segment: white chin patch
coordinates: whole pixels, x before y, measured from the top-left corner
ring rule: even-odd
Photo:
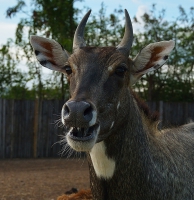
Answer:
[[[68,137],[68,134],[66,137],[68,143],[70,147],[76,151],[81,152],[87,152],[91,150],[95,144],[96,142],[97,137],[91,141],[87,141],[85,142],[81,141],[77,141],[73,140],[72,139]]]
[[[95,130],[94,135],[94,137],[92,137],[86,140],[82,139],[83,140],[76,138],[75,138],[71,136],[71,132],[73,128],[71,128],[69,132],[68,132],[66,136],[67,142],[71,148],[75,150],[76,151],[88,152],[91,151],[91,150],[94,146],[96,142],[98,135],[100,131],[100,126],[97,126],[99,127]]]
[[[106,153],[106,147],[103,141],[102,142],[95,144],[90,153],[90,154],[94,169],[96,173],[97,177],[106,179],[110,179],[114,175],[115,167],[115,161],[107,156]]]

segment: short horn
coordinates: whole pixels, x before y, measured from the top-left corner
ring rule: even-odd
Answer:
[[[84,38],[84,30],[89,16],[91,12],[91,10],[89,10],[85,15],[78,26],[75,32],[74,36],[73,45],[73,49],[74,51],[79,48],[87,45],[85,43],[83,36]]]
[[[125,8],[125,31],[124,36],[122,40],[118,46],[117,45],[117,50],[118,50],[127,56],[129,56],[129,54],[133,41],[133,29],[130,17],[129,16],[128,12]]]

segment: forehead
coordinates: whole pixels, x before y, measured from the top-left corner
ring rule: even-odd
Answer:
[[[128,62],[128,58],[127,58],[114,47],[83,47],[79,49],[70,56],[68,61],[69,61],[70,64],[74,64],[78,66],[78,67],[83,65],[85,66],[90,65],[107,66],[116,65],[122,63],[126,63]]]

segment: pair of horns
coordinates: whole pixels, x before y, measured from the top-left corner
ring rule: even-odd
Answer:
[[[128,56],[129,56],[130,49],[132,45],[133,39],[133,30],[131,21],[128,13],[126,9],[125,10],[125,31],[124,36],[122,40],[118,46],[117,45],[117,50],[118,50],[124,54]],[[84,38],[84,30],[88,19],[91,12],[91,10],[89,10],[83,18],[77,28],[74,35],[73,48],[74,51],[79,48],[82,47],[86,46],[85,42],[83,36]]]

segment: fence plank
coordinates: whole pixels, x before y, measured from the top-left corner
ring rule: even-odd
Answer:
[[[38,132],[39,116],[39,100],[36,99],[35,101],[34,116],[34,120],[33,135],[33,157],[36,158],[37,156],[37,138]]]
[[[6,103],[5,105],[6,101],[4,99],[2,102],[2,112],[3,110],[2,115],[3,113],[2,120],[3,129],[2,132],[2,153],[4,159],[5,157],[5,140],[6,126]]]
[[[0,158],[3,158],[3,142],[2,138],[3,132],[3,125],[2,121],[3,115],[3,111],[2,107],[3,109],[2,103],[3,105],[3,99],[0,99]]]

